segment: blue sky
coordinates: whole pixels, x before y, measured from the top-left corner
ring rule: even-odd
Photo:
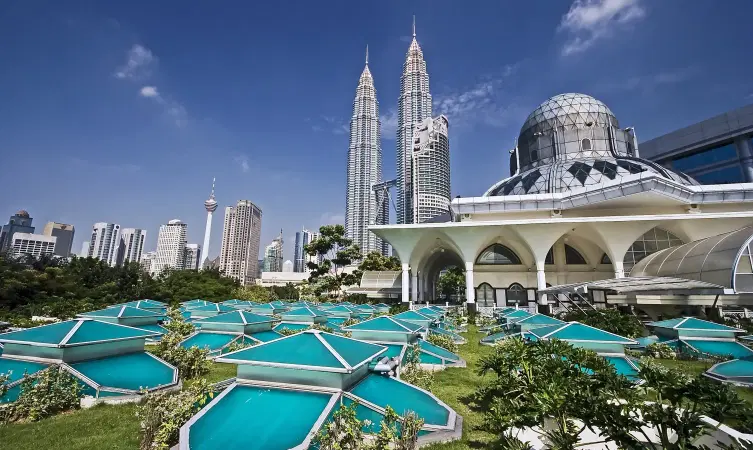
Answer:
[[[395,175],[395,112],[401,68],[410,41],[411,15],[417,14],[417,34],[428,64],[435,111],[449,116],[453,195],[474,196],[508,174],[508,153],[527,114],[548,97],[563,92],[584,92],[609,104],[623,126],[635,126],[639,139],[648,139],[753,101],[753,59],[751,55],[753,1],[671,0],[527,1],[388,0],[379,2],[335,1],[224,2],[132,1],[125,2],[5,0],[0,7],[0,121],[0,222],[20,208],[29,210],[39,231],[49,219],[75,224],[77,232],[74,249],[77,253],[95,221],[107,221],[148,230],[147,250],[154,250],[159,225],[177,217],[188,223],[189,242],[202,242],[205,218],[203,203],[209,193],[212,177],[217,177],[218,212],[215,216],[210,256],[219,254],[223,207],[248,198],[263,208],[262,249],[283,227],[286,259],[292,259],[292,239],[296,229],[343,221],[348,122],[367,43],[381,110],[385,178]]]

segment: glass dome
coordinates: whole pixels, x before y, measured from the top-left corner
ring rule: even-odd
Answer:
[[[519,195],[562,192],[572,189],[613,182],[627,176],[648,172],[684,185],[698,185],[696,181],[684,174],[667,169],[655,163],[637,157],[637,142],[632,129],[621,129],[617,118],[604,103],[585,94],[568,93],[554,96],[537,107],[527,118],[521,129],[516,148],[511,157],[511,177],[498,182],[486,192],[484,196]]]

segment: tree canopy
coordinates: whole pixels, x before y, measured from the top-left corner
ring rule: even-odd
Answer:
[[[353,241],[345,236],[345,229],[343,225],[326,225],[319,228],[319,237],[305,246],[305,250],[308,255],[314,257],[318,262],[308,261],[307,266],[310,270],[309,282],[317,295],[327,292],[338,296],[342,287],[359,283],[359,273],[345,273],[345,267],[350,265],[362,258],[359,247],[353,244]]]
[[[449,301],[454,296],[460,296],[465,285],[465,273],[463,269],[458,267],[452,266],[447,271],[440,275],[437,285],[437,291],[441,297]]]

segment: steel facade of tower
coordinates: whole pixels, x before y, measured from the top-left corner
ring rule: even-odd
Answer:
[[[346,236],[359,246],[364,255],[373,251],[383,252],[383,242],[368,230],[369,225],[377,224],[378,210],[376,195],[371,186],[382,182],[382,161],[379,110],[373,78],[369,69],[367,48],[366,65],[360,77],[353,105],[353,112],[350,124],[350,139],[348,153],[345,224]]]
[[[414,139],[414,130],[417,124],[432,116],[432,99],[429,87],[429,77],[422,51],[416,39],[415,26],[414,21],[413,36],[403,67],[398,105],[397,152],[396,158],[397,166],[396,172],[397,184],[396,206],[397,212],[397,223],[413,223],[414,211],[412,189],[412,170]],[[433,173],[419,173],[418,178],[433,177]]]

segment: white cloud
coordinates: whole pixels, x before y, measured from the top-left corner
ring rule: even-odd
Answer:
[[[152,52],[146,47],[136,44],[127,52],[127,62],[115,72],[115,77],[121,79],[143,79],[148,77],[151,73],[151,67],[157,61]]]
[[[349,124],[340,119],[336,117],[322,115],[321,118],[327,125],[328,128],[330,128],[332,133],[339,135],[348,134],[350,130]],[[315,125],[311,128],[315,131],[321,131],[323,127]]]
[[[336,213],[328,212],[321,215],[320,220],[320,225],[344,224],[345,218],[343,213]]]
[[[247,156],[245,155],[239,155],[237,156],[236,156],[234,160],[235,160],[236,164],[238,164],[240,168],[243,173],[248,173],[250,169],[249,161]]]
[[[397,111],[394,107],[385,113],[380,115],[381,135],[382,139],[395,140],[398,126],[398,116]]]
[[[591,47],[599,40],[645,17],[646,11],[640,4],[641,0],[575,0],[568,11],[562,18],[558,28],[570,34],[562,49],[562,54],[566,56],[584,51]]]
[[[149,98],[152,97],[160,97],[160,95],[156,87],[154,86],[145,86],[141,88],[140,92],[140,96]]]
[[[606,91],[612,91],[651,90],[661,86],[676,84],[687,80],[693,76],[696,72],[696,67],[687,67],[685,68],[667,70],[652,74],[632,76],[621,81],[604,83],[597,86],[597,90]]]

